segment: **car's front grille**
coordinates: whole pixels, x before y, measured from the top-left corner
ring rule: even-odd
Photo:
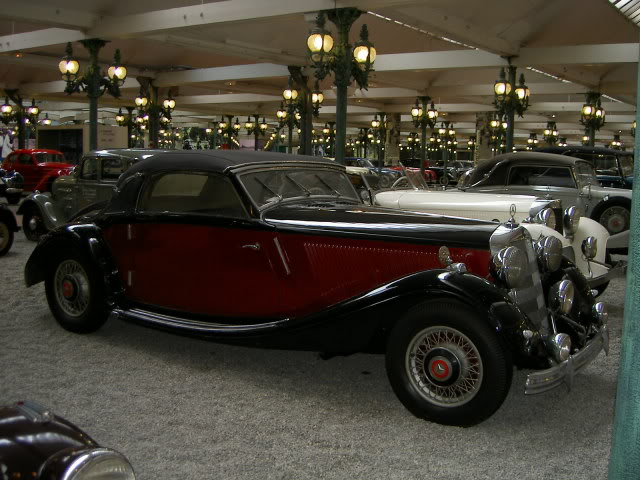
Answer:
[[[524,227],[511,228],[506,224],[497,229],[491,238],[491,248],[493,256],[504,247],[513,246],[524,252],[527,258],[527,271],[524,277],[522,285],[518,288],[509,290],[509,295],[527,315],[532,322],[544,333],[548,331],[547,311],[538,264],[537,257],[533,248],[531,237]]]

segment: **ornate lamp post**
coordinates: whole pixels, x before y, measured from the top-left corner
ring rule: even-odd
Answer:
[[[0,120],[6,125],[14,121],[17,126],[18,144],[18,148],[25,148],[26,141],[30,136],[30,128],[26,127],[36,126],[40,110],[33,98],[30,106],[25,108],[22,104],[23,100],[18,91],[13,89],[4,90],[6,95],[4,104],[0,106]],[[15,107],[9,103],[10,98],[15,103]]]
[[[636,129],[636,120],[634,120],[631,125],[630,133],[635,139]]]
[[[623,148],[623,144],[620,139],[620,134],[614,134],[613,139],[610,143],[610,148],[617,150],[622,150]]]
[[[107,69],[107,79],[103,74],[98,63],[98,55],[100,50],[108,42],[100,39],[89,39],[79,41],[90,53],[90,64],[85,74],[79,75],[80,64],[73,56],[71,42],[66,45],[66,56],[59,62],[59,69],[66,84],[65,93],[70,94],[81,91],[87,92],[89,100],[89,118],[90,124],[89,147],[92,151],[97,149],[97,116],[98,98],[106,92],[117,98],[120,94],[120,86],[124,83],[128,70],[121,64],[120,51],[116,50],[114,57],[114,63]]]
[[[130,148],[134,146],[134,141],[136,137],[133,133],[132,130],[136,125],[135,119],[133,115],[133,111],[135,107],[131,107],[127,106],[126,109],[128,113],[124,115],[120,107],[118,113],[115,118],[116,122],[119,126],[127,126],[128,147]]]
[[[234,137],[236,136],[241,128],[238,118],[233,122],[233,115],[223,115],[221,120],[218,125],[217,133],[221,135],[226,139],[227,146],[230,150],[234,144],[237,146],[237,142]],[[225,116],[226,116],[228,120],[225,120]]]
[[[595,142],[595,132],[599,130],[605,123],[605,111],[601,104],[601,94],[597,92],[588,92],[586,95],[586,101],[581,110],[581,117],[580,121],[585,127],[585,134],[588,138],[588,142],[587,145],[594,146]]]
[[[551,146],[555,144],[558,140],[558,132],[555,121],[549,121],[544,131],[544,140]]]
[[[506,132],[506,150],[511,152],[513,145],[515,112],[522,118],[524,112],[528,109],[529,105],[530,89],[526,86],[524,75],[520,75],[519,82],[516,87],[516,67],[510,64],[507,69],[508,75],[508,79],[504,68],[501,69],[499,78],[494,85],[494,104],[497,112],[500,117],[505,116],[507,125]]]
[[[538,145],[539,141],[537,137],[537,133],[531,132],[528,139],[527,140],[527,145],[526,150],[532,150]]]
[[[383,154],[386,137],[387,126],[386,115],[384,112],[378,112],[374,117],[374,118],[371,122],[371,131],[373,134],[373,139],[377,147],[378,168],[381,169],[384,167],[384,154]]]
[[[457,146],[456,133],[452,123],[448,121],[443,121],[438,131],[438,137],[436,141],[440,140],[439,144],[443,154],[443,175],[441,179],[442,184],[446,187],[449,181],[447,173],[448,173],[448,159],[450,153],[454,153]]]
[[[319,114],[319,111],[324,100],[324,96],[321,90],[320,90],[318,81],[316,80],[314,88],[311,95],[311,100],[313,108],[313,114],[316,118]]]
[[[476,158],[475,157],[476,141],[477,140],[475,135],[471,135],[469,138],[467,143],[468,147],[467,147],[471,154],[472,159]]]
[[[265,135],[268,127],[264,118],[263,117],[262,122],[259,122],[259,114],[253,114],[254,121],[248,116],[244,126],[246,130],[249,135],[254,135],[254,150],[257,151],[258,149],[258,143],[259,137]]]
[[[316,22],[316,27],[311,31],[307,41],[308,52],[315,68],[315,75],[318,80],[322,80],[331,73],[335,75],[334,83],[336,87],[336,147],[335,158],[338,163],[344,163],[345,152],[347,109],[347,89],[354,79],[360,88],[367,88],[368,76],[376,57],[376,50],[368,40],[368,31],[366,25],[361,28],[360,39],[353,47],[349,44],[349,32],[354,22],[358,19],[362,12],[354,8],[339,8],[319,12]],[[338,39],[335,47],[333,37],[325,28],[325,14],[338,30]]]
[[[432,99],[427,96],[421,96],[416,99],[415,105],[411,110],[411,114],[414,126],[421,129],[421,160],[420,167],[421,175],[424,176],[425,165],[427,156],[426,153],[426,145],[427,141],[426,136],[426,131],[427,127],[433,129],[437,123],[438,112],[432,100],[431,105],[427,109],[428,102]]]
[[[567,139],[566,137],[560,137],[558,141],[558,146],[564,147],[568,146]]]

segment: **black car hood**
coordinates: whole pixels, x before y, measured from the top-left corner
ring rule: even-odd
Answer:
[[[264,212],[262,220],[282,231],[293,231],[301,233],[342,235],[392,241],[405,241],[411,243],[443,244],[448,246],[485,249],[489,249],[489,238],[498,226],[496,222],[444,216],[361,205],[344,205],[329,203],[309,203],[311,204],[279,205]]]

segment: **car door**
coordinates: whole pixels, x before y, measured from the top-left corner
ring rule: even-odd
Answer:
[[[14,168],[24,177],[24,190],[33,190],[39,179],[39,170],[35,159],[31,153],[20,152],[16,156],[16,161],[14,161]]]
[[[506,192],[518,195],[534,195],[543,198],[561,200],[564,208],[575,205],[580,206],[584,212],[586,196],[582,194],[578,188],[572,169],[568,166],[540,165],[514,165],[509,169]]]
[[[119,268],[127,296],[136,303],[148,305],[152,308],[234,319],[242,323],[248,319],[271,319],[282,314],[278,274],[272,260],[276,246],[274,229],[249,218],[231,182],[222,175],[199,172],[164,172],[151,177],[141,193],[135,220],[130,223],[110,227],[107,238],[117,252]]]

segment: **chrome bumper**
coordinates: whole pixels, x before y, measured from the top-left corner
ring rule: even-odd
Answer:
[[[621,261],[616,262],[614,266],[608,270],[606,274],[598,277],[592,278],[588,280],[588,284],[590,288],[593,288],[608,282],[614,278],[623,277],[626,275],[627,267],[627,262],[621,260]]]
[[[5,192],[7,194],[13,194],[22,193],[23,191],[23,189],[22,188],[18,188],[8,187]]]
[[[525,385],[525,394],[533,394],[542,393],[557,387],[564,383],[570,390],[572,385],[575,374],[592,362],[603,348],[608,355],[609,347],[609,335],[608,328],[605,324],[598,334],[579,352],[571,356],[565,361],[549,369],[534,372],[528,375]]]

